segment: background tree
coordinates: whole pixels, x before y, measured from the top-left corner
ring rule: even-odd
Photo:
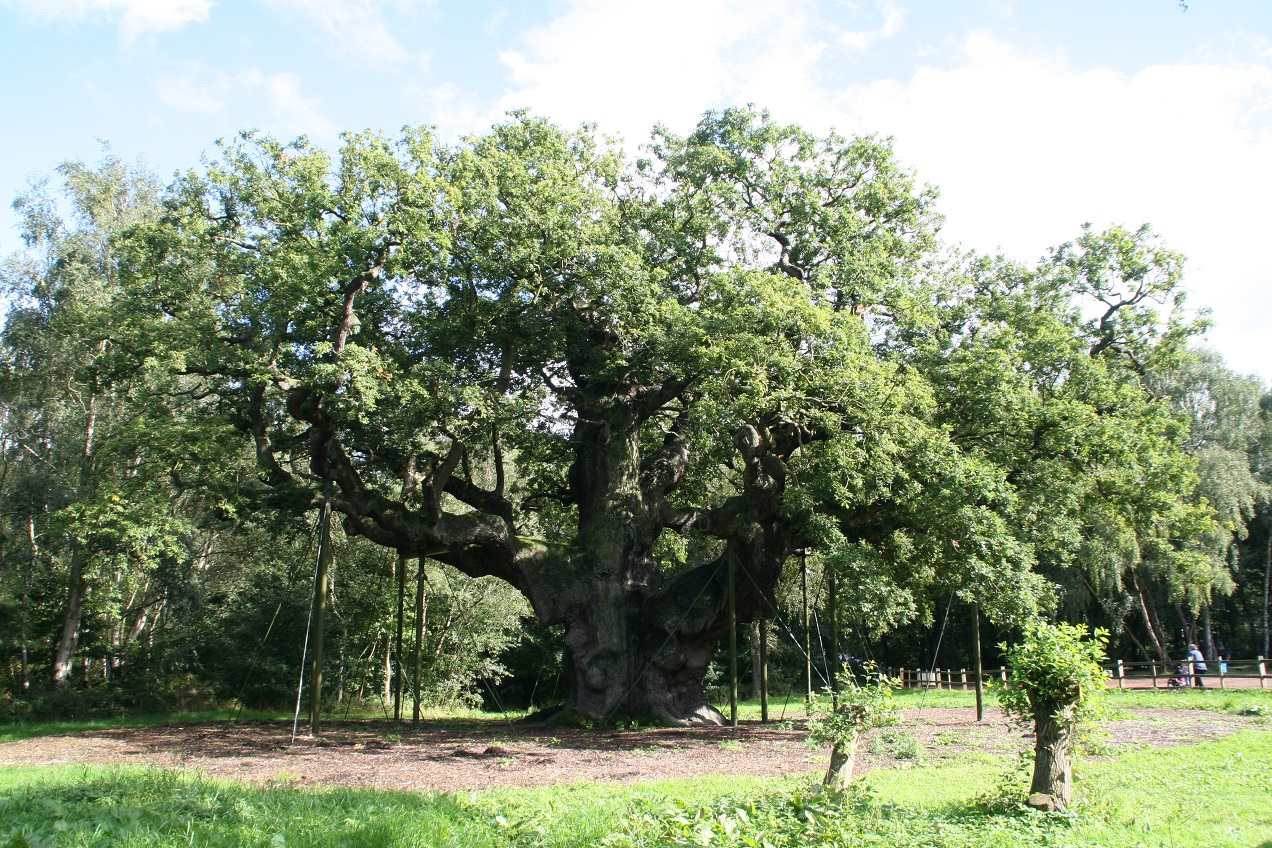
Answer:
[[[932,266],[927,283],[936,316],[931,330],[899,324],[891,331],[895,354],[927,375],[936,393],[940,418],[961,450],[1004,476],[997,510],[1013,528],[1012,541],[1036,558],[1036,573],[1052,585],[1036,596],[1069,619],[1102,621],[1120,634],[1132,612],[1143,625],[1144,639],[1158,656],[1166,655],[1152,594],[1142,588],[1151,581],[1173,579],[1179,591],[1209,591],[1210,579],[1196,576],[1197,541],[1212,530],[1209,510],[1191,497],[1197,481],[1183,441],[1186,431],[1149,386],[1150,368],[1168,368],[1180,362],[1184,341],[1204,327],[1184,310],[1180,257],[1165,250],[1145,227],[1134,233],[1117,227],[1098,234],[1087,228],[1076,242],[1064,245],[1033,269],[997,259],[972,256]],[[974,582],[1001,597],[990,574]]]
[[[6,477],[9,535],[33,570],[54,566],[64,589],[60,632],[52,652],[52,682],[58,689],[68,687],[91,593],[98,589],[99,636],[116,656],[136,634],[148,608],[146,576],[160,560],[180,555],[181,523],[173,506],[163,461],[149,453],[145,430],[138,422],[149,389],[134,362],[116,347],[111,316],[119,290],[117,236],[158,209],[158,188],[151,176],[108,155],[96,169],[74,161],[59,168],[69,218],[63,218],[58,197],[44,181],[14,202],[22,217],[26,252],[5,264],[2,283],[12,302],[0,341],[0,385],[8,427]],[[24,580],[22,617],[28,617],[30,570]]]
[[[1270,494],[1265,458],[1267,445],[1272,441],[1266,416],[1261,413],[1260,402],[1268,390],[1257,378],[1232,373],[1217,353],[1202,348],[1176,367],[1153,376],[1153,390],[1168,397],[1173,408],[1189,425],[1185,446],[1196,462],[1200,483],[1195,497],[1214,510],[1217,520],[1203,549],[1207,559],[1198,565],[1199,591],[1184,592],[1180,612],[1186,628],[1186,641],[1202,645],[1209,659],[1217,659],[1217,644],[1211,612],[1218,599],[1235,593],[1239,606],[1224,623],[1229,650],[1240,635],[1239,621],[1243,618],[1250,635],[1251,653],[1259,653],[1259,591],[1267,580],[1259,566],[1267,566],[1263,551],[1250,545],[1252,528],[1259,531],[1259,520],[1266,512]],[[1208,572],[1211,585],[1203,585]],[[1255,603],[1251,604],[1252,584]]]

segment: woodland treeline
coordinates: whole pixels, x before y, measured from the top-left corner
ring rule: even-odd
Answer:
[[[1272,580],[1272,393],[1205,347],[1206,316],[1185,306],[1184,260],[1148,228],[1083,229],[1032,266],[942,243],[934,191],[895,162],[887,139],[817,137],[748,108],[709,114],[684,138],[661,129],[634,160],[589,126],[571,133],[525,113],[454,145],[421,128],[349,135],[336,153],[247,132],[168,185],[107,153],[99,163],[68,162],[15,200],[24,246],[0,271],[8,306],[0,348],[0,715],[163,710],[224,703],[293,704],[309,631],[322,527],[329,527],[323,662],[325,704],[558,704],[589,717],[650,713],[677,721],[709,720],[732,605],[748,652],[766,629],[776,690],[802,686],[805,597],[817,667],[826,667],[831,619],[843,633],[841,652],[896,666],[941,665],[969,665],[971,617],[978,608],[989,646],[1037,615],[1109,629],[1114,656],[1172,660],[1194,640],[1210,655],[1269,656],[1269,584]]]

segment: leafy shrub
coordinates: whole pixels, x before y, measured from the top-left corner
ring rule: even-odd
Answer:
[[[1040,718],[1055,718],[1068,706],[1073,707],[1069,720],[1078,726],[1103,717],[1107,706],[1106,674],[1101,664],[1105,656],[1107,633],[1097,629],[1090,638],[1082,626],[1039,622],[1027,628],[1023,641],[1013,646],[1004,643],[999,646],[1008,659],[1011,670],[1008,684],[990,683],[1001,705],[1022,724],[1033,725]]]
[[[917,760],[922,759],[923,749],[918,739],[913,733],[905,731],[892,731],[883,733],[872,739],[868,750],[872,754],[904,760]]]

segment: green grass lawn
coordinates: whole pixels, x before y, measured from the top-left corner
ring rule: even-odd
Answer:
[[[981,753],[870,772],[845,798],[818,796],[808,775],[779,780],[732,776],[635,784],[586,784],[447,795],[343,789],[311,790],[282,785],[259,787],[205,779],[196,774],[149,769],[64,767],[0,769],[0,846],[318,845],[329,846],[608,846],[612,848],[661,845],[784,846],[1176,846],[1203,844],[1208,848],[1272,846],[1272,726],[1260,721],[1255,729],[1204,744],[1128,751],[1112,757],[1080,759],[1076,772],[1075,807],[1068,815],[1048,815],[1021,810],[1025,777],[1010,760]]]
[[[240,721],[253,720],[275,720],[292,717],[269,711],[242,711],[216,710],[164,714],[160,715],[137,714],[119,717],[65,721],[22,721],[0,725],[0,743],[51,735],[69,735],[86,731],[126,727],[135,727],[200,722],[225,722],[233,718]]]

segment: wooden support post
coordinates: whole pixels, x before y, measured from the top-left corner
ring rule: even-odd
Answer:
[[[422,664],[422,646],[424,634],[425,597],[424,592],[425,577],[424,572],[424,558],[418,558],[417,577],[417,588],[415,602],[415,638],[413,664],[413,710],[412,717],[413,725],[418,726],[420,719],[420,688]]]
[[[736,590],[736,553],[730,549],[728,556],[728,586],[729,656],[730,690],[730,722],[733,727],[738,727],[738,701],[739,689],[738,680]]]
[[[1006,684],[1008,680],[1007,670],[1006,666],[1001,666],[1000,671],[1001,679],[1002,683]]]
[[[405,554],[399,552],[397,563],[396,577],[397,581],[397,605],[396,634],[393,655],[393,666],[394,670],[393,679],[394,720],[400,722],[402,718],[402,697],[404,685],[403,640],[406,559]]]
[[[1157,669],[1155,661],[1150,660],[1150,671],[1152,679],[1152,688],[1157,690]]]
[[[1124,689],[1124,683],[1125,677],[1123,659],[1118,659],[1116,663],[1116,672],[1118,683],[1118,689]]]
[[[1259,683],[1260,689],[1264,689],[1265,685],[1266,671],[1265,656],[1258,656],[1258,665]]]
[[[804,645],[804,650],[806,662],[806,705],[811,704],[813,693],[813,664],[811,654],[811,625],[808,592],[808,578],[807,547],[801,551],[802,567],[802,575],[801,579],[803,626],[805,640]]]
[[[903,667],[898,670],[898,678],[900,682],[900,686],[903,690],[907,685],[907,674],[906,669]]]
[[[319,733],[322,687],[323,656],[325,627],[326,597],[328,589],[328,575],[332,557],[330,537],[330,501],[324,501],[320,520],[318,565],[316,570],[311,612],[312,620],[310,655],[310,723],[311,735],[316,737]]]
[[[768,684],[768,667],[767,634],[766,620],[762,617],[759,622],[760,632],[759,644],[760,662],[760,684],[761,710],[761,723],[767,723],[769,719]]]

